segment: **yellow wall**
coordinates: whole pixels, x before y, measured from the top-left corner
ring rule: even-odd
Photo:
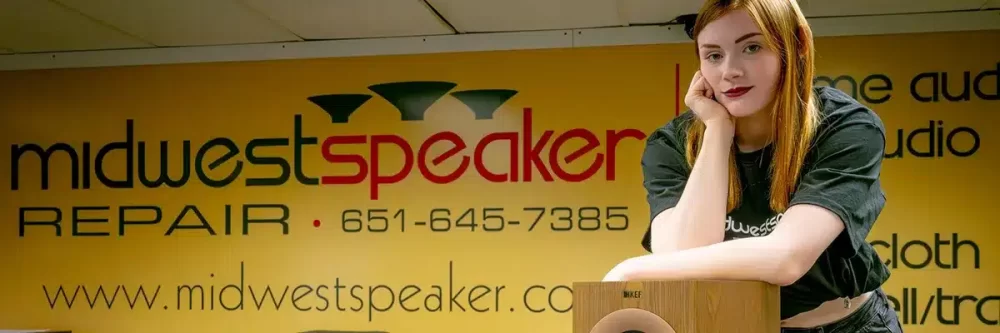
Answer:
[[[82,333],[155,332],[294,332],[323,329],[411,332],[569,332],[570,283],[598,279],[620,259],[644,253],[638,243],[648,223],[638,159],[643,149],[642,136],[673,118],[679,97],[697,66],[690,44],[573,49],[34,71],[0,73],[0,108],[5,125],[0,134],[5,147],[69,145],[79,156],[80,189],[74,189],[69,154],[56,152],[49,162],[48,189],[42,191],[38,156],[28,151],[17,163],[9,151],[0,165],[5,193],[0,208],[0,327],[56,327]],[[998,235],[993,217],[997,134],[1000,53],[995,32],[828,38],[818,40],[818,73],[829,78],[850,77],[859,85],[858,98],[878,112],[890,131],[888,151],[901,153],[886,160],[883,175],[889,203],[870,237],[894,270],[886,290],[899,304],[906,332],[993,332],[1000,323]],[[447,94],[432,103],[423,120],[402,121],[398,109],[369,89],[370,85],[406,81],[450,81],[449,92],[483,89],[508,89],[517,91],[490,119],[477,119],[457,97]],[[297,170],[311,178],[357,175],[356,164],[327,162],[320,149],[329,139],[341,142],[329,150],[333,154],[360,154],[370,171],[358,184],[306,185],[298,180]],[[371,96],[345,123],[337,123],[308,97],[330,94],[367,94]],[[176,179],[187,169],[190,177],[184,186],[148,188],[139,179],[159,175],[160,141],[169,143],[169,174]],[[109,180],[132,180],[129,188],[110,188],[100,181],[94,161],[102,147],[126,141],[128,121],[133,127],[131,163],[124,149],[113,149],[100,163]],[[531,108],[531,143],[552,132],[530,175],[524,170],[525,108]],[[968,100],[920,102],[910,91],[915,77],[918,96],[931,96],[933,79],[947,76],[947,91],[955,96],[970,81]],[[555,170],[551,155],[566,173],[582,174],[596,158],[598,167],[583,181],[545,180],[538,169]],[[436,133],[465,143],[459,152],[436,165],[432,161],[455,146],[447,141],[436,142],[422,158],[420,146]],[[491,171],[505,174],[516,155],[517,181],[488,182],[477,170],[476,157]],[[462,176],[447,184],[434,184],[421,173],[421,165],[439,176],[455,171],[466,157],[470,159]],[[477,156],[474,148],[491,133],[515,133],[518,142],[512,154],[508,140],[495,142]],[[283,176],[275,161],[289,164],[281,186],[247,186],[249,179]],[[301,164],[295,164],[295,122],[300,114],[302,136],[317,139],[302,148]],[[212,188],[199,180],[199,169],[207,179],[222,180],[239,168],[239,175],[231,184]],[[235,155],[225,159],[228,148],[216,144],[198,161],[199,149],[209,142],[234,143]],[[391,176],[409,165],[408,175],[373,186],[374,175]],[[564,159],[585,146],[591,134],[598,145],[571,162]],[[395,136],[402,137],[417,162],[408,164]],[[975,132],[979,145],[971,156],[958,156],[946,150],[969,151]],[[190,142],[190,168],[182,168],[182,144]],[[203,286],[193,303],[179,287]],[[77,299],[69,310],[64,298],[53,299],[60,289]],[[154,302],[133,301],[140,286]],[[379,142],[377,169],[371,156],[372,142]],[[934,157],[915,156],[933,145]],[[148,163],[138,166],[143,142]],[[556,150],[552,148],[559,137],[571,138]],[[101,286],[112,307],[96,294]],[[352,138],[364,138],[364,144],[346,144]],[[852,91],[846,78],[837,87]],[[278,309],[267,291],[282,301]],[[573,214],[571,225],[559,218]],[[284,223],[249,223],[269,219]]]

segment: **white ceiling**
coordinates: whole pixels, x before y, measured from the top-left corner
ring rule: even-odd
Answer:
[[[969,10],[979,10],[986,4],[986,0],[855,0],[799,0],[803,13],[811,17],[832,17],[839,16],[872,15],[914,13],[939,12]]]
[[[665,23],[680,15],[694,13],[702,0],[285,0],[0,0],[0,54],[157,47],[217,45],[336,39],[349,39],[487,32],[590,28]],[[822,17],[972,10],[1000,7],[1000,0],[799,0],[805,13],[811,17]]]

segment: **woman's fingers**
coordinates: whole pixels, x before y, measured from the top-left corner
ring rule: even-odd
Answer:
[[[688,89],[688,94],[700,94],[704,92],[703,81],[704,79],[699,70],[694,75]]]

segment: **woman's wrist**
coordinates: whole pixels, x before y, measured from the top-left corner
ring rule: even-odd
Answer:
[[[730,119],[721,119],[717,120],[711,120],[705,123],[706,127],[705,133],[706,137],[713,136],[717,136],[722,139],[722,143],[728,147],[735,135],[735,125]]]

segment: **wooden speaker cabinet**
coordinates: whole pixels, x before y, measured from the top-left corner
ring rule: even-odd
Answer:
[[[578,282],[573,284],[573,333],[780,333],[779,287],[768,283],[751,281],[634,281],[630,282]]]

